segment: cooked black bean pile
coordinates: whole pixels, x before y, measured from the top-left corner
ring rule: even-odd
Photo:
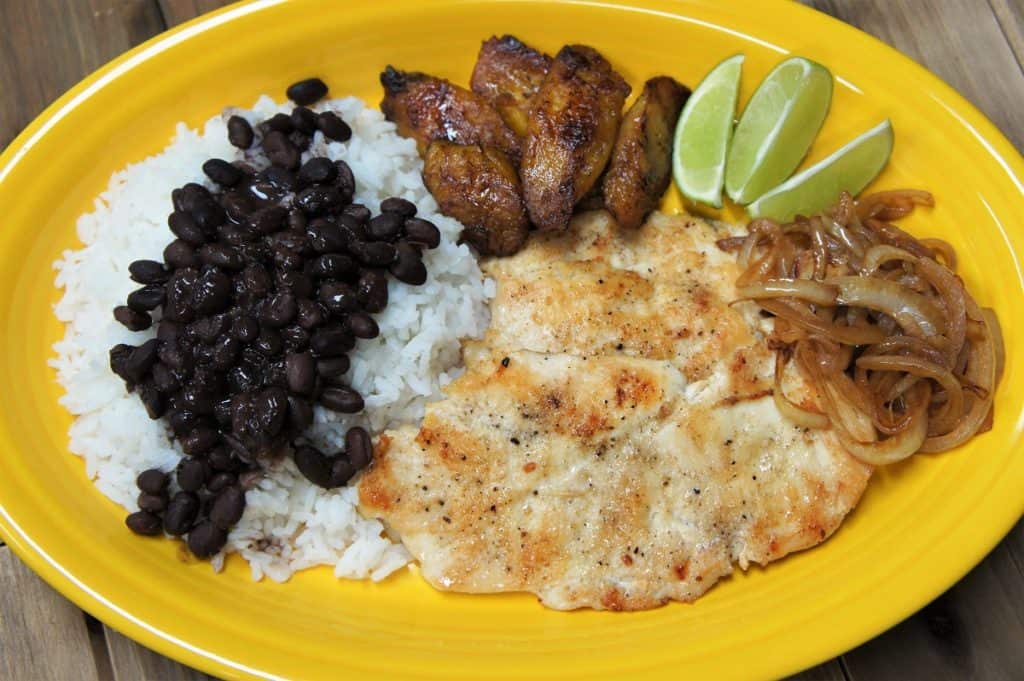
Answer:
[[[334,141],[348,141],[352,129],[332,111],[316,113],[305,107],[326,95],[327,85],[315,78],[293,84],[286,93],[297,105],[290,115],[276,114],[253,128],[243,117],[233,116],[227,123],[229,142],[245,151],[257,145],[271,165],[259,171],[245,163],[210,158],[201,169],[217,187],[213,192],[194,182],[173,190],[169,228],[175,238],[164,250],[163,262],[140,260],[129,265],[130,277],[140,285],[113,314],[119,323],[134,331],[148,329],[158,315],[157,337],[138,346],[118,345],[110,350],[110,368],[139,396],[152,419],[164,418],[186,455],[175,472],[176,491],[172,493],[171,476],[153,468],[138,476],[139,511],[128,516],[125,524],[138,535],[165,533],[186,538],[190,552],[204,559],[219,551],[246,508],[243,480],[312,424],[314,403],[345,414],[363,410],[363,397],[344,381],[350,366],[348,355],[359,339],[375,338],[380,332],[372,315],[387,307],[389,275],[409,285],[422,285],[427,278],[421,250],[439,245],[440,233],[432,223],[416,217],[416,205],[398,197],[386,199],[375,217],[367,207],[352,202],[356,183],[348,164],[319,156],[301,161],[317,131]],[[345,449],[330,456],[306,444],[293,448],[298,469],[313,483],[327,488],[341,486],[371,461],[372,447],[368,432],[358,427],[347,431]]]

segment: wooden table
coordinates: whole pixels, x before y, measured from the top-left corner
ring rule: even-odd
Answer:
[[[893,679],[965,679],[1021,681],[1024,677],[1024,525],[1021,521],[992,554],[959,583],[905,622],[854,650],[794,677],[827,681]],[[226,3],[219,0],[0,0],[0,107],[0,150],[35,116],[73,83],[121,52],[168,28]],[[1021,150],[1024,144],[1024,0],[805,0],[808,4],[871,33],[925,65],[979,106]],[[69,680],[208,679],[207,675],[185,667],[140,646],[79,610],[31,573],[0,542],[0,679],[26,681],[37,679]]]

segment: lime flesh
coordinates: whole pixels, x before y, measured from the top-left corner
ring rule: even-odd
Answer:
[[[821,212],[834,204],[843,190],[856,195],[880,172],[889,159],[893,144],[893,132],[890,120],[886,120],[859,136],[829,156],[796,175],[750,204],[747,208],[751,217],[766,217],[781,221],[791,221],[796,214],[811,215]]]
[[[724,179],[726,158],[731,137],[744,55],[735,55],[720,63],[705,77],[687,100],[676,126],[674,136],[673,177],[681,192],[689,199],[716,207],[722,207],[721,196]]]
[[[725,182],[726,193],[737,203],[748,204],[789,177],[802,160],[825,120],[832,97],[832,75],[825,67],[801,57],[792,57],[778,64],[764,79],[748,102],[736,127],[727,160]]]

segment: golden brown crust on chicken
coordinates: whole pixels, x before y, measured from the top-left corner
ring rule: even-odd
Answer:
[[[478,144],[496,147],[517,161],[521,153],[519,138],[505,123],[495,109],[480,95],[453,84],[446,80],[421,73],[399,71],[390,66],[379,77],[385,93],[380,107],[385,117],[397,125],[399,134],[415,139],[421,156],[425,154],[431,141],[444,140],[466,145]]]
[[[511,35],[492,37],[482,43],[470,84],[473,91],[486,99],[496,108],[510,128],[521,136],[526,134],[529,110],[529,100],[539,89],[551,65],[551,57],[530,47]]]
[[[673,131],[681,110],[691,91],[668,76],[658,76],[647,81],[642,92],[623,119],[602,188],[605,206],[616,219],[620,226],[630,229],[639,228],[647,215],[657,207],[670,181]]]
[[[567,227],[575,203],[591,189],[604,169],[611,154],[621,118],[622,107],[630,89],[626,82],[596,50],[583,45],[568,45],[559,51],[540,89],[533,99],[520,172],[527,209],[532,222],[541,230],[562,230]]]
[[[439,205],[441,212],[460,221],[465,227],[462,237],[484,255],[509,255],[519,250],[525,242],[529,227],[516,168],[505,153],[495,148],[476,145],[460,145],[444,141],[435,141],[430,144],[424,159],[423,180]]]

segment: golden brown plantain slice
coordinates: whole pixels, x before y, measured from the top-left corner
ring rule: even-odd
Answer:
[[[500,38],[492,37],[482,43],[470,83],[471,89],[486,99],[495,107],[512,130],[521,136],[526,134],[529,110],[529,100],[539,89],[550,68],[551,60],[549,56],[530,47],[511,35],[505,35]]]
[[[484,255],[509,255],[519,250],[526,241],[529,227],[516,168],[505,153],[496,148],[477,145],[460,145],[445,141],[435,141],[430,144],[424,159],[423,177],[425,184],[439,205],[441,212],[460,221],[465,227],[461,237]]]
[[[595,49],[580,45],[568,45],[559,51],[545,80],[532,103],[520,174],[522,179],[525,201],[531,221],[541,230],[561,230],[567,227],[575,203],[591,189],[604,169],[613,149],[624,102],[631,88]]]
[[[496,147],[518,162],[521,152],[519,138],[505,123],[497,112],[483,97],[443,79],[421,73],[399,71],[389,65],[380,77],[385,94],[380,106],[387,119],[397,124],[399,134],[416,140],[419,153],[423,156],[432,140],[445,140],[465,145],[474,144]]]
[[[623,118],[607,172],[603,181],[604,204],[622,227],[633,229],[640,227],[645,217],[658,206],[661,198],[670,183],[673,133],[678,117],[691,91],[668,76],[659,76],[646,81],[642,92]]]

